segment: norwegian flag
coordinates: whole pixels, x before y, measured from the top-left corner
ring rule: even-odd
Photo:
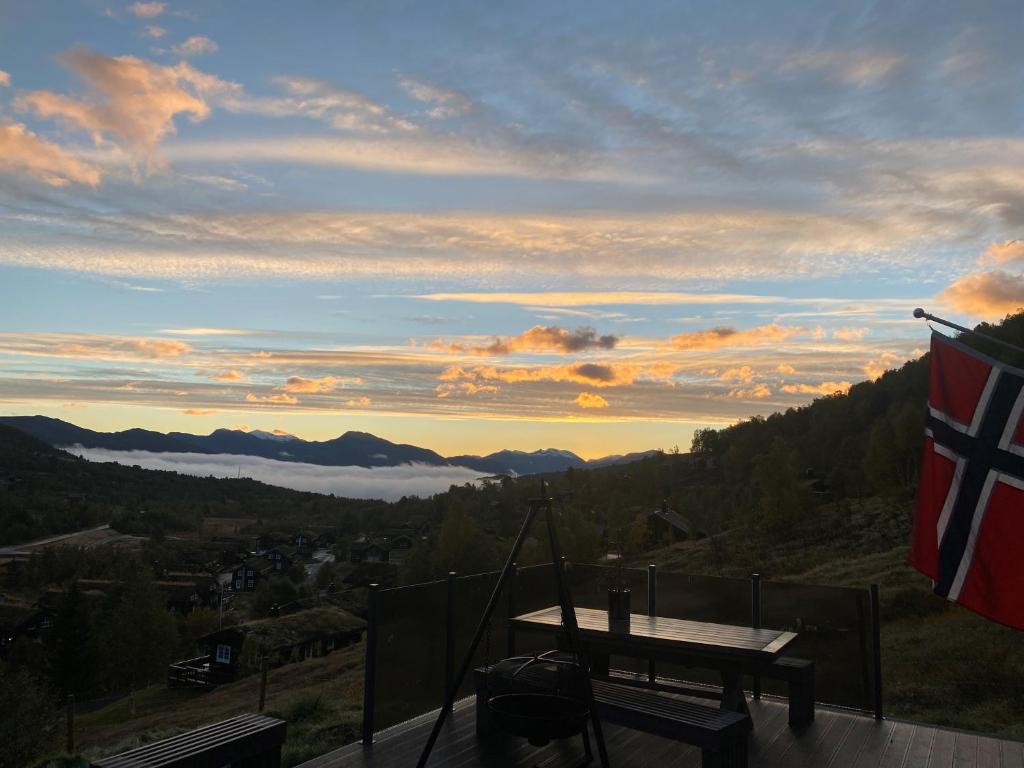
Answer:
[[[911,552],[911,564],[934,580],[936,593],[998,622],[1024,630],[1024,426],[1021,418],[1024,407],[1024,370],[1006,366],[938,333],[932,333],[928,411]]]

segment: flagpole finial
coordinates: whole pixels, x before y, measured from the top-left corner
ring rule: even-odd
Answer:
[[[920,319],[926,317],[927,314],[923,308],[918,307],[913,310],[913,318]]]

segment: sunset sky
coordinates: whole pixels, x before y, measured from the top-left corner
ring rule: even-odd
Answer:
[[[997,319],[1024,303],[1024,51],[1020,2],[856,4],[833,10],[823,3],[137,2],[0,2],[0,414],[47,414],[103,431],[130,427],[197,432],[238,425],[322,439],[355,429],[449,453],[560,447],[588,457],[689,444],[693,430],[804,404],[922,354],[929,330],[910,313],[918,305],[963,324]]]

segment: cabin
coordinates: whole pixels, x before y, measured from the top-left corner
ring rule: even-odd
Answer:
[[[668,543],[685,540],[690,535],[691,527],[689,523],[676,512],[668,509],[667,502],[663,502],[661,507],[649,513],[647,522],[648,532],[648,540],[650,544]]]
[[[253,556],[227,570],[232,575],[228,587],[235,592],[249,592],[254,591],[261,580],[269,577],[275,573],[273,563],[262,557]]]
[[[390,562],[390,546],[379,541],[362,538],[350,544],[350,562],[354,564],[360,564],[366,562],[376,563],[379,562]]]
[[[296,533],[295,533],[292,539],[292,545],[299,550],[313,550],[315,536],[308,532],[301,531]]]
[[[246,673],[257,670],[266,654],[271,667],[325,655],[359,641],[366,627],[365,620],[334,606],[322,606],[283,616],[256,620],[213,632],[199,639],[204,656],[171,665],[169,679],[170,685],[189,685],[195,687],[208,687],[235,680]],[[188,679],[188,670],[203,672],[190,676],[196,679],[195,684]]]
[[[274,572],[278,574],[286,573],[292,566],[295,554],[294,552],[280,547],[273,547],[263,551],[260,555],[265,559],[272,564]]]

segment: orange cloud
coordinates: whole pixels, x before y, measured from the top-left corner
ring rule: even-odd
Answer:
[[[162,14],[167,6],[164,2],[157,2],[136,2],[128,7],[128,11],[139,18],[154,18]]]
[[[285,393],[260,396],[249,393],[246,396],[246,401],[252,403],[263,403],[284,404],[293,405],[299,402],[297,398]]]
[[[345,405],[348,407],[365,407],[370,406],[372,402],[369,397],[364,396],[358,398],[345,401]]]
[[[868,361],[865,365],[863,369],[866,375],[870,380],[874,380],[883,375],[886,371],[894,368],[903,362],[899,356],[889,352],[883,352],[879,358]]]
[[[93,337],[83,336],[54,346],[51,354],[55,356],[91,359],[154,359],[179,357],[192,351],[192,347],[183,341],[126,337]]]
[[[740,399],[761,399],[769,397],[772,395],[771,389],[766,385],[761,383],[747,389],[739,388],[731,390],[728,394],[729,397]]]
[[[956,281],[937,296],[939,301],[957,310],[976,316],[986,318],[997,318],[1017,311],[1024,306],[1024,276],[1016,275],[1001,271],[991,271],[968,275]]]
[[[1017,239],[1003,242],[990,244],[981,255],[979,262],[983,264],[988,263],[993,263],[1000,264],[1017,261],[1024,260],[1024,240]]]
[[[11,78],[9,73],[3,70],[0,70],[0,87],[9,87],[11,82]]]
[[[55,144],[45,141],[19,123],[0,125],[0,172],[24,174],[38,179],[51,186],[64,187],[72,182],[94,187],[100,183],[101,174],[98,169],[80,160],[73,154]]]
[[[477,381],[497,381],[505,383],[517,383],[547,381],[579,383],[597,387],[609,387],[629,385],[638,380],[649,380],[668,381],[680,366],[669,363],[642,364],[610,362],[605,363],[580,363],[543,367],[512,367],[478,366],[467,370],[459,366],[451,366],[438,377],[442,381],[456,381],[460,380]]]
[[[785,363],[780,363],[775,369],[778,373],[787,374],[792,374],[796,373],[796,369],[792,365]]]
[[[235,369],[229,369],[209,376],[209,379],[215,381],[248,381],[248,376],[244,373]]]
[[[734,380],[749,384],[753,381],[755,373],[750,366],[744,365],[744,366],[729,369],[721,373],[718,377],[721,381],[730,381]]]
[[[215,409],[191,408],[182,411],[183,415],[198,416],[202,416],[216,414],[218,411]]]
[[[825,396],[837,393],[844,393],[849,390],[851,383],[847,381],[834,382],[832,381],[827,381],[816,385],[806,384],[802,383],[798,384],[786,384],[781,387],[781,391],[790,394],[812,394]]]
[[[201,95],[239,87],[196,70],[184,62],[172,67],[160,65],[131,56],[110,57],[84,48],[74,48],[58,56],[59,60],[87,84],[90,92],[86,99],[81,100],[48,91],[33,91],[23,94],[14,103],[18,109],[31,111],[41,118],[56,118],[89,134],[96,145],[104,144],[108,137],[113,137],[137,152],[152,153],[164,137],[175,132],[174,117],[184,114],[196,122],[205,119],[212,110]]]
[[[166,34],[166,30],[158,26],[153,25],[145,27],[143,31],[143,36],[153,39],[160,39]]]
[[[601,409],[609,407],[609,402],[603,397],[599,395],[584,391],[580,393],[574,401],[579,407],[586,409]]]
[[[461,392],[467,395],[473,395],[483,393],[488,393],[492,394],[500,391],[500,387],[494,385],[478,384],[472,381],[463,381],[456,383],[443,383],[434,388],[437,398],[446,398],[455,393]]]
[[[722,326],[702,331],[688,332],[671,337],[669,344],[678,349],[714,349],[727,346],[752,346],[769,343],[777,343],[807,332],[806,328],[773,324],[744,330]]]
[[[295,393],[327,393],[335,390],[338,382],[337,378],[333,376],[327,376],[317,379],[309,379],[298,376],[292,376],[287,379],[285,384],[277,388],[281,391]]]
[[[466,353],[484,356],[501,355],[518,352],[549,352],[570,353],[593,349],[613,349],[619,340],[615,335],[597,336],[595,329],[588,327],[578,328],[571,332],[558,326],[542,326],[538,325],[517,336],[506,339],[498,338],[487,346],[475,346],[457,343],[447,344],[441,341],[433,342],[430,347],[456,353]]]
[[[869,327],[849,327],[847,328],[840,328],[833,330],[832,337],[837,340],[850,341],[862,340],[869,332]]]

